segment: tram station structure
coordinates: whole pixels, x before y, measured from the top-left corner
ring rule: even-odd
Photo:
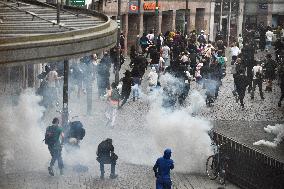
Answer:
[[[19,1],[11,0],[0,0],[0,70],[1,94],[8,94],[19,93],[22,89],[35,86],[38,80],[36,77],[41,71],[41,64],[43,63],[67,60],[77,57],[77,58],[108,50],[116,45],[117,35],[117,24],[106,15],[91,10],[63,5],[58,6],[32,0],[23,0]]]

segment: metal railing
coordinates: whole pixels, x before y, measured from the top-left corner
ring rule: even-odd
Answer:
[[[284,163],[279,160],[261,152],[257,150],[235,141],[234,140],[214,131],[213,136],[214,141],[218,144],[225,144],[222,149],[222,153],[229,157],[227,174],[227,179],[231,182],[245,189],[280,189],[284,188]]]

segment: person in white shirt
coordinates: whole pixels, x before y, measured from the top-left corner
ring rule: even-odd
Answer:
[[[274,32],[272,32],[270,27],[268,27],[268,31],[266,33],[266,48],[265,46],[266,51],[269,51],[270,50],[272,46],[271,46],[274,34],[272,33]]]
[[[163,72],[165,67],[165,63],[164,59],[160,56],[159,60],[158,73]]]
[[[157,85],[158,79],[158,75],[156,71],[156,68],[154,67],[152,67],[150,72],[148,76],[148,79],[150,91],[152,91]]]
[[[183,65],[189,65],[189,58],[187,54],[188,53],[182,52],[182,56],[181,56],[180,60]]]
[[[238,41],[240,51],[243,47],[243,38],[241,34],[239,34]]]
[[[161,50],[162,54],[162,58],[164,59],[165,63],[165,68],[169,66],[170,66],[170,50],[169,46],[165,43],[162,48]]]
[[[230,51],[231,53],[232,58],[232,62],[235,62],[237,58],[240,53],[240,49],[237,47],[236,43],[233,43],[233,44]]]
[[[263,100],[264,98],[262,90],[262,80],[263,70],[261,66],[261,63],[258,59],[257,64],[257,65],[253,67],[252,71],[253,73],[253,85],[251,93],[251,99],[254,99],[254,92],[256,88],[256,84],[258,86],[261,99]]]
[[[49,98],[50,104],[53,105],[53,103],[55,100],[56,102],[58,98],[57,95],[56,82],[64,77],[62,76],[63,77],[58,77],[58,74],[56,70],[56,68],[54,65],[51,67],[51,71],[46,75],[47,87],[47,91]]]
[[[149,41],[154,42],[154,32],[152,29],[147,36],[145,37],[147,37]]]

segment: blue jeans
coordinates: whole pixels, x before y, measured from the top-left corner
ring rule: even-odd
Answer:
[[[57,148],[49,146],[48,147],[48,148],[52,157],[50,164],[50,167],[53,167],[55,163],[56,159],[58,161],[58,165],[59,169],[63,169],[64,165],[63,164],[62,156],[61,155],[61,151],[62,149],[58,147]]]
[[[102,162],[100,162],[100,167],[101,177],[103,177],[105,172],[104,169],[104,163]],[[115,175],[115,167],[116,163],[114,162],[112,162],[111,165],[111,175]]]
[[[265,46],[266,50],[270,50],[272,47],[272,42],[270,41],[266,41],[266,48]]]
[[[156,183],[156,189],[171,189],[171,187],[172,183],[170,179],[168,180],[167,178],[166,180],[157,178]]]

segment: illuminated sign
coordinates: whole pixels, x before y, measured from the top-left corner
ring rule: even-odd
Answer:
[[[155,10],[156,8],[156,3],[154,2],[145,2],[143,5],[143,9],[146,10]],[[160,3],[158,3],[158,7],[160,10]]]
[[[137,2],[129,2],[129,12],[133,13],[137,13],[139,9],[139,6]]]

